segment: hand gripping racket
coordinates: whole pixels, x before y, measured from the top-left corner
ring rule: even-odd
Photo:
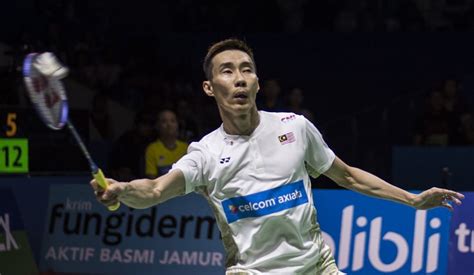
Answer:
[[[68,118],[68,106],[66,92],[61,79],[67,75],[68,69],[60,64],[56,57],[51,53],[45,53],[41,54],[35,53],[31,53],[26,56],[23,63],[23,75],[28,95],[40,118],[48,127],[54,130],[61,130],[66,124],[88,162],[93,176],[101,188],[107,189],[108,184],[101,169],[97,166],[72,123]],[[120,203],[108,207],[109,210],[114,211],[120,207]]]

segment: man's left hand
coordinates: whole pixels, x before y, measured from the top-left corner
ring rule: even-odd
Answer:
[[[436,207],[443,207],[447,208],[451,211],[453,210],[453,206],[450,204],[454,202],[457,206],[462,204],[461,200],[464,199],[464,195],[460,193],[450,190],[434,187],[427,190],[415,196],[413,201],[413,205],[416,209],[423,210],[430,209]]]

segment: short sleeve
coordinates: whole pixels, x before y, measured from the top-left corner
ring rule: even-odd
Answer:
[[[205,151],[203,147],[200,143],[192,142],[188,148],[187,154],[185,155],[173,165],[171,170],[177,169],[181,170],[184,175],[186,184],[185,194],[195,191],[198,186],[205,185],[206,183],[203,176],[204,174],[204,169],[206,166],[206,158]]]
[[[305,155],[305,161],[313,170],[319,174],[322,174],[328,170],[331,166],[334,161],[335,157],[334,153],[327,145],[323,139],[322,135],[314,125],[308,120],[304,117],[305,125],[306,148]]]

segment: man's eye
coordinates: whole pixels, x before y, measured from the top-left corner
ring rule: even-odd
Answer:
[[[222,71],[224,74],[230,74],[233,72],[230,70],[226,70]]]

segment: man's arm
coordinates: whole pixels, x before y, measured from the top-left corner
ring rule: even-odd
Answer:
[[[130,207],[139,209],[151,207],[152,206],[163,202],[174,197],[182,195],[185,193],[185,179],[183,173],[178,168],[164,175],[155,179],[140,179],[127,182],[118,182],[112,179],[108,179],[109,187],[105,191],[98,186],[95,180],[92,180],[91,183],[98,201],[107,206],[112,205],[119,201]]]
[[[369,196],[395,201],[401,203],[420,209],[428,209],[441,206],[453,210],[450,201],[460,205],[464,195],[453,191],[434,187],[419,194],[410,193],[402,189],[388,183],[372,174],[357,168],[349,166],[337,157],[336,157],[332,165],[324,174],[342,187],[365,194]]]

